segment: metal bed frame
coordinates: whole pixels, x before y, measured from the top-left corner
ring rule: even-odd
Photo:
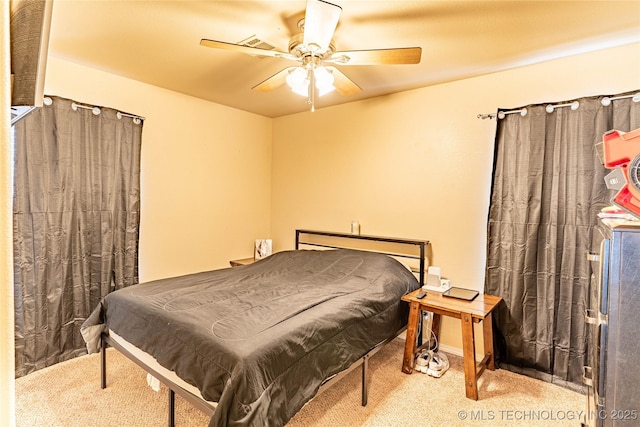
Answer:
[[[310,236],[321,236],[337,238],[361,240],[411,246],[419,249],[419,255],[414,254],[366,249],[358,249],[385,254],[391,256],[418,260],[420,265],[417,269],[412,267],[412,271],[418,274],[420,286],[424,285],[424,279],[426,251],[429,244],[429,240],[408,239],[334,232],[297,229],[295,237],[295,249],[299,250],[301,246],[312,246],[332,249],[349,248],[345,246],[315,242],[311,239],[304,239]],[[109,345],[117,350],[161,382],[169,389],[168,396],[168,427],[175,427],[175,397],[176,393],[192,404],[207,416],[212,416],[216,407],[208,402],[186,390],[141,360],[104,332],[101,336],[101,388],[105,390],[107,383],[106,356],[106,350]],[[320,394],[359,366],[362,365],[362,406],[366,406],[368,398],[368,365],[369,359],[406,329],[406,325],[392,337],[380,343],[344,370],[327,379],[320,387],[316,396]]]

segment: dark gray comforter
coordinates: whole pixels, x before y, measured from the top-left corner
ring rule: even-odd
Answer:
[[[156,358],[159,363],[199,389],[206,399],[219,402],[209,426],[282,426],[308,401],[314,396],[325,379],[347,367],[383,340],[391,337],[406,324],[408,308],[399,298],[419,286],[414,276],[400,263],[386,255],[343,249],[328,251],[289,251],[277,253],[251,265],[199,273],[132,286],[109,294],[83,325],[83,333],[90,353],[99,349],[99,332],[110,329]]]

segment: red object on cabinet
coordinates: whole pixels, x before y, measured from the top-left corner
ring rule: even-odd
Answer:
[[[640,219],[640,128],[627,133],[616,130],[609,131],[603,135],[604,166],[610,169],[620,168],[622,172],[625,180],[624,186],[618,192],[613,200],[616,205],[626,210]]]

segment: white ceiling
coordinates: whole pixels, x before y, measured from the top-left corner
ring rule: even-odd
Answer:
[[[422,59],[419,65],[344,66],[339,68],[363,89],[361,93],[350,97],[343,97],[334,92],[316,100],[316,108],[348,102],[489,73],[573,54],[640,41],[640,0],[616,1],[451,1],[334,0],[343,10],[334,37],[336,51],[405,47],[422,47]],[[278,1],[54,0],[50,48],[51,55],[154,85],[268,117],[275,117],[308,110],[305,98],[291,93],[286,85],[270,92],[258,92],[251,88],[282,69],[295,63],[282,59],[257,57],[199,46],[202,38],[236,43],[255,35],[286,52],[292,29],[305,9],[305,0]]]

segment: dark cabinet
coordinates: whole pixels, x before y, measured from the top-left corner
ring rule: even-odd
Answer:
[[[588,329],[589,348],[588,361],[584,369],[584,381],[587,386],[587,404],[583,424],[589,426],[640,426],[640,223],[627,222],[616,225],[603,224],[599,228],[600,238],[595,239],[598,243],[595,253],[589,255],[594,267],[591,285],[589,307],[585,315]]]

